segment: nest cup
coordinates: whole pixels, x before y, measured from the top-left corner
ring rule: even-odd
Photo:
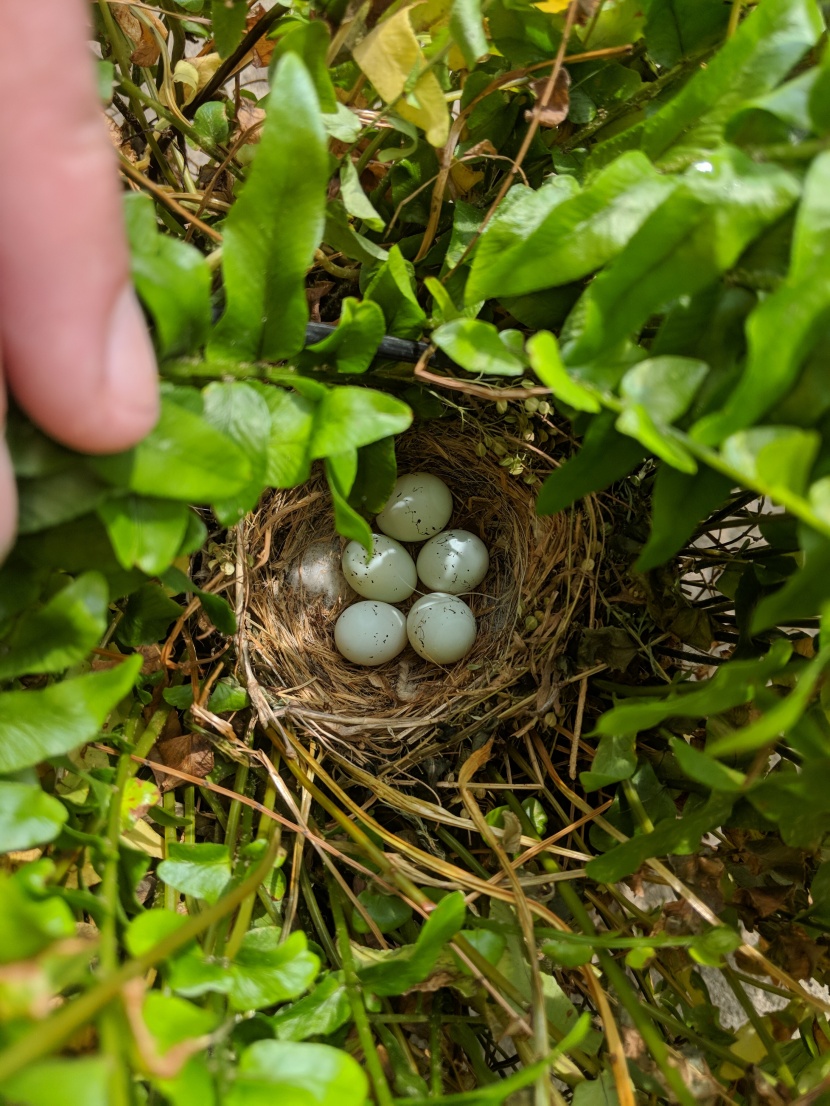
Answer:
[[[330,496],[321,470],[300,488],[276,492],[262,502],[247,528],[247,546],[254,566],[249,580],[248,633],[255,673],[273,708],[305,734],[329,745],[334,741],[354,760],[393,756],[441,728],[484,714],[483,706],[513,689],[533,714],[548,711],[554,696],[554,667],[585,589],[595,528],[592,509],[539,519],[535,511],[536,488],[524,481],[529,471],[545,477],[555,462],[539,452],[519,476],[511,475],[491,449],[482,457],[481,443],[490,439],[480,424],[468,418],[417,426],[397,441],[398,473],[429,472],[443,479],[453,494],[453,512],[448,527],[467,529],[482,538],[490,553],[489,573],[476,591],[462,596],[476,615],[478,632],[472,651],[454,665],[440,667],[422,660],[409,645],[396,659],[374,668],[355,665],[339,655],[334,644],[334,625],[344,608],[360,599],[341,576],[340,559],[346,541],[336,534]],[[399,607],[405,614],[420,592]],[[421,545],[406,545],[415,559]],[[518,451],[525,444],[506,442]]]

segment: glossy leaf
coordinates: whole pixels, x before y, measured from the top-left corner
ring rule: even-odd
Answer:
[[[210,346],[217,354],[242,359],[280,360],[297,352],[303,346],[308,313],[303,279],[323,232],[328,171],[325,133],[320,118],[317,96],[308,73],[295,53],[287,53],[278,64],[267,101],[267,115],[249,180],[224,224],[223,262],[227,307],[211,337]]]
[[[208,843],[184,844],[172,843],[167,846],[167,858],[158,865],[157,874],[163,882],[181,892],[210,903],[217,902],[231,877],[231,867],[230,854],[227,846]]]
[[[27,611],[7,638],[0,643],[0,681],[18,675],[59,672],[82,660],[101,638],[106,628],[108,605],[108,591],[105,580],[99,573],[89,572],[68,583],[39,609]]]
[[[752,485],[762,487],[766,493],[775,498],[790,491],[800,494],[807,486],[811,469],[819,447],[819,438],[815,432],[775,426],[760,426],[734,434],[723,443],[721,452],[724,459],[732,468]]]
[[[142,661],[141,656],[134,656],[110,669],[77,677],[37,690],[30,689],[0,693],[0,732],[4,736],[0,746],[0,772],[7,773],[33,766],[50,757],[64,754],[94,738],[108,715],[133,686]]]
[[[702,421],[693,429],[696,438],[711,445],[757,421],[792,388],[808,352],[830,325],[830,153],[823,153],[811,166],[804,183],[804,192],[796,222],[790,271],[784,283],[758,306],[748,321],[749,357],[743,376],[722,409]]]
[[[368,551],[372,548],[372,532],[365,518],[350,504],[349,499],[358,471],[358,456],[356,450],[348,450],[343,453],[331,455],[325,459],[324,468],[334,510],[334,518],[337,531],[345,538],[357,541]]]
[[[614,427],[614,416],[610,412],[594,418],[577,453],[546,478],[537,498],[537,513],[541,515],[556,514],[584,496],[603,489],[624,476],[645,456],[646,451],[638,441],[618,434]]]
[[[590,161],[597,166],[606,164],[624,149],[639,148],[652,160],[667,157],[675,144],[690,156],[712,149],[719,143],[725,122],[741,104],[774,88],[809,49],[816,44],[824,30],[823,19],[815,0],[763,0],[739,26],[736,32],[660,111],[616,137],[600,145]]]
[[[517,331],[499,332],[493,324],[476,319],[462,317],[443,324],[431,334],[433,342],[455,362],[467,371],[474,374],[502,376],[520,376],[524,371],[526,363],[520,344],[514,341]]]
[[[748,244],[767,226],[793,206],[800,187],[792,175],[778,167],[754,164],[737,149],[725,148],[689,170],[673,193],[653,212],[613,263],[598,276],[585,294],[581,306],[579,335],[570,347],[563,350],[566,364],[578,365],[596,358],[601,352],[637,332],[649,316],[666,308],[678,297],[699,292],[736,261]]]
[[[301,1041],[313,1036],[327,1036],[352,1020],[352,1011],[346,988],[340,973],[332,973],[324,978],[310,994],[277,1012],[270,1020],[276,1039],[284,1041]]]
[[[417,300],[414,284],[412,265],[403,258],[398,246],[393,246],[386,260],[373,276],[365,290],[365,298],[377,303],[383,312],[388,335],[405,338],[418,338],[422,331],[427,316]]]
[[[107,500],[99,507],[98,513],[105,525],[114,551],[120,563],[125,569],[138,568],[149,575],[157,575],[165,570],[178,554],[188,526],[190,511],[187,505],[170,500],[152,498],[147,496],[128,495]]]
[[[117,628],[118,639],[124,644],[133,647],[150,644],[164,637],[170,624],[182,614],[182,607],[171,599],[160,585],[148,582],[130,594],[125,605],[123,617]]]
[[[646,0],[645,9],[646,13],[645,34],[650,56],[662,67],[671,68],[684,58],[693,55],[714,44],[722,37],[726,29],[729,13],[728,8],[718,0]]]
[[[390,395],[373,389],[345,386],[338,386],[327,390],[316,412],[314,432],[311,440],[310,454],[314,459],[330,456],[352,450],[406,430],[412,422],[412,412],[408,406]],[[346,494],[352,489],[350,483]]]
[[[253,1042],[242,1054],[236,1079],[225,1098],[226,1106],[272,1106],[276,1100],[291,1106],[365,1106],[368,1094],[368,1078],[359,1064],[346,1052],[323,1044],[274,1041]]]
[[[598,269],[615,257],[674,187],[674,181],[659,175],[642,153],[634,152],[622,156],[602,171],[585,191],[572,194],[573,185],[547,184],[536,193],[528,191],[501,216],[493,219],[477,246],[465,295],[468,300],[483,299],[506,293],[516,295],[570,283]]]
[[[372,204],[362,187],[354,164],[348,156],[341,164],[340,181],[341,195],[346,209],[349,214],[365,223],[370,230],[381,232],[385,226],[384,221]]]
[[[490,51],[484,31],[481,7],[479,0],[453,0],[450,17],[450,29],[453,39],[460,50],[469,69],[473,69],[478,61]]]
[[[237,494],[250,482],[252,474],[250,463],[245,455],[228,436],[216,430],[197,412],[189,409],[167,394],[162,397],[161,416],[155,428],[138,446],[123,453],[93,460],[92,464],[105,478],[120,487],[139,494],[196,503],[207,503]]]
[[[330,335],[305,348],[301,356],[303,363],[334,365],[339,373],[361,374],[367,371],[376,355],[378,347],[385,334],[385,319],[380,306],[372,300],[359,301],[347,296],[342,302],[340,319],[336,328]]]
[[[0,851],[7,852],[30,849],[35,846],[45,844],[57,837],[67,819],[67,811],[61,802],[35,785],[9,781],[0,781]]]
[[[205,343],[210,323],[211,312],[210,301],[211,275],[203,255],[191,245],[159,232],[152,200],[148,196],[129,192],[125,197],[126,224],[131,248],[132,277],[139,295],[145,303],[155,321],[159,350],[164,357],[193,352]]]

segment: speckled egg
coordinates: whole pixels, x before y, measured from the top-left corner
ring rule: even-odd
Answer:
[[[362,601],[349,606],[339,617],[335,625],[335,643],[338,650],[347,660],[366,666],[376,666],[391,660],[403,650],[407,641],[406,619],[401,611],[387,603],[374,601]]]
[[[417,575],[414,561],[408,552],[397,541],[384,535],[372,535],[373,548],[370,555],[358,541],[349,542],[343,553],[342,560],[343,574],[353,590],[365,598],[391,603],[402,602],[412,594],[417,584]]]
[[[385,534],[399,541],[420,542],[443,530],[450,518],[453,506],[451,493],[446,484],[436,476],[426,473],[414,473],[402,476],[397,480],[391,496],[376,520],[378,528]]]
[[[409,641],[415,651],[426,660],[442,665],[452,664],[465,656],[474,645],[477,630],[475,617],[467,604],[456,596],[445,593],[429,593],[414,604],[407,617],[406,628]]]
[[[420,551],[417,561],[417,575],[430,591],[458,594],[470,591],[483,581],[489,569],[489,555],[486,546],[474,533],[461,529],[445,530],[429,539]]]

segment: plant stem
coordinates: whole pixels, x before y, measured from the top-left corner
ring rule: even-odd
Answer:
[[[347,925],[342,907],[339,889],[332,881],[329,885],[329,897],[336,928],[339,952],[344,974],[346,988],[359,1041],[364,1054],[364,1062],[373,1087],[377,1106],[393,1106],[393,1097],[384,1073],[362,997],[360,982],[356,972]]]
[[[273,842],[260,862],[245,880],[203,913],[188,919],[176,930],[145,952],[102,979],[95,987],[60,1008],[55,1014],[39,1023],[0,1054],[0,1086],[19,1071],[59,1048],[82,1026],[114,1000],[127,982],[142,975],[161,961],[166,960],[199,936],[209,927],[229,915],[270,873],[279,847]]]

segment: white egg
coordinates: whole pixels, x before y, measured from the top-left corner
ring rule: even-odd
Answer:
[[[385,534],[400,541],[417,542],[422,541],[443,530],[450,518],[452,511],[452,496],[446,484],[436,476],[426,473],[415,473],[399,477],[388,501],[377,517],[377,526]]]
[[[417,582],[417,575],[414,562],[410,555],[397,541],[384,535],[373,535],[373,552],[368,556],[365,548],[357,541],[350,542],[343,552],[342,561],[343,574],[353,589],[363,597],[390,603],[402,602],[414,592]]]
[[[383,664],[398,655],[406,645],[407,637],[405,617],[400,610],[384,602],[362,601],[349,606],[340,616],[335,625],[335,643],[338,650],[346,659],[361,665],[372,666]]]
[[[465,656],[473,646],[476,636],[476,620],[468,605],[456,596],[444,593],[430,593],[417,601],[410,610],[407,619],[407,634],[411,645],[420,656],[437,664],[451,664]]]
[[[475,534],[462,529],[446,530],[429,539],[420,551],[417,561],[417,573],[424,585],[432,591],[458,594],[472,590],[484,580],[489,568],[489,556],[486,546]]]

